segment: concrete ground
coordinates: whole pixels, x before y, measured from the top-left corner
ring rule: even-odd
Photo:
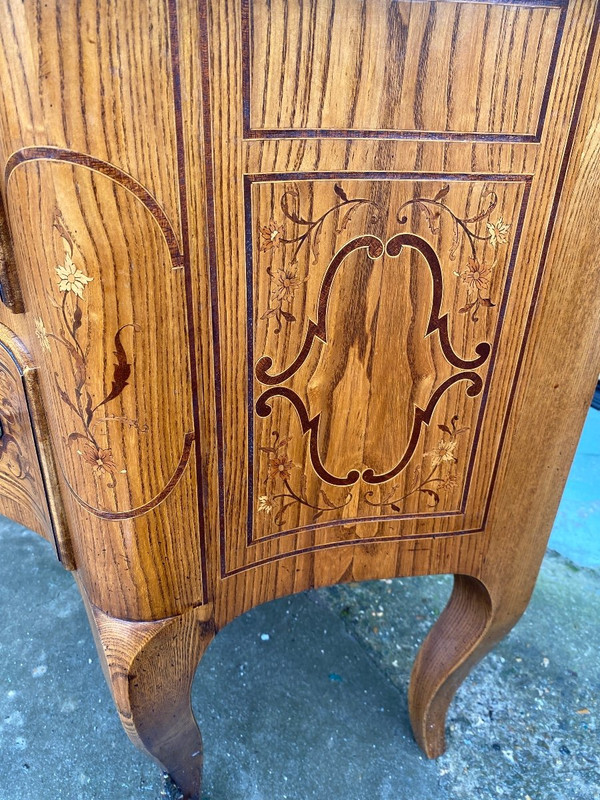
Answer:
[[[407,713],[406,692],[410,669],[419,644],[445,604],[452,583],[448,577],[415,578],[335,587],[288,598],[254,609],[221,632],[204,657],[194,682],[193,701],[205,740],[204,800],[568,800],[600,800],[600,663],[600,413],[591,410],[531,604],[516,628],[476,669],[461,688],[449,712],[448,753],[433,763],[424,759],[411,736]],[[178,797],[156,767],[130,745],[121,728],[100,668],[85,614],[72,578],[54,561],[46,543],[13,522],[0,523],[0,601],[3,623],[0,633],[0,800],[130,800]]]

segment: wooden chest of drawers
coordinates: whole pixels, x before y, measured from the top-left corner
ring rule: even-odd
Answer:
[[[219,628],[254,605],[290,593],[341,581],[435,573],[455,574],[455,591],[416,659],[409,697],[414,735],[430,757],[443,752],[445,709],[471,666],[514,624],[527,605],[600,364],[596,195],[600,184],[600,58],[597,0],[135,0],[131,2],[0,0],[0,158],[2,165],[2,308],[0,312],[0,510],[50,539],[81,588],[117,707],[129,736],[164,765],[189,798],[199,796],[202,746],[189,705],[189,685],[201,654]]]

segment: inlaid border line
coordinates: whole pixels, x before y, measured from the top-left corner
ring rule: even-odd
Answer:
[[[271,183],[291,181],[344,180],[387,181],[433,181],[519,183],[524,185],[519,214],[517,232],[513,244],[507,270],[491,354],[487,369],[475,434],[472,442],[463,492],[459,509],[434,514],[382,515],[376,519],[381,522],[392,522],[401,519],[420,519],[435,516],[451,516],[465,513],[468,492],[487,399],[509,294],[533,175],[506,173],[367,172],[308,172],[304,173],[266,173],[248,174],[244,176],[244,189],[246,265],[248,373],[248,476],[247,545],[257,545],[268,539],[279,538],[319,528],[356,524],[370,519],[360,517],[303,526],[258,538],[254,538],[254,436],[255,432],[254,417],[254,291],[253,234],[251,193],[253,183],[260,182]],[[396,538],[383,536],[376,539],[390,541]],[[366,541],[358,538],[346,543]]]
[[[223,436],[222,384],[221,380],[218,276],[216,237],[216,214],[214,198],[215,191],[211,99],[211,68],[208,21],[208,0],[200,0],[198,9],[199,21],[202,103],[203,148],[205,172],[205,186],[207,239],[206,256],[209,270],[211,309],[212,349],[215,389],[214,401],[215,407],[217,447],[218,502],[220,565],[221,578],[226,576],[225,500],[224,495]]]
[[[373,537],[339,541],[306,547],[272,555],[257,561],[234,568],[221,577],[231,577],[246,571],[260,567],[287,558],[300,556],[328,549],[332,549],[347,546],[354,547],[359,544],[387,545],[405,541],[415,541],[425,539],[429,540],[446,539],[458,536],[465,536],[480,533],[484,530],[484,526],[457,532],[445,532],[425,534],[414,534],[392,537]]]
[[[22,148],[11,155],[5,167],[5,186],[18,166],[44,161],[79,166],[104,176],[130,193],[145,207],[160,229],[168,249],[172,268],[184,266],[185,255],[180,249],[175,231],[164,211],[152,194],[132,176],[110,163],[81,152],[49,146]],[[143,515],[156,508],[166,499],[176,486],[187,465],[191,450],[191,442],[195,441],[195,433],[188,432],[184,436],[183,454],[173,475],[163,489],[151,500],[141,506],[128,510],[113,512],[97,509],[85,500],[73,489],[61,465],[59,465],[65,484],[76,500],[84,509],[98,517],[109,520],[125,520]],[[195,368],[194,360],[190,366],[190,372]],[[186,299],[189,294],[186,282]]]
[[[184,257],[177,235],[170,220],[162,207],[151,192],[130,174],[110,163],[103,160],[81,152],[53,146],[34,146],[23,148],[11,154],[6,164],[5,171],[5,186],[8,187],[9,180],[14,171],[19,165],[34,161],[51,161],[64,163],[74,166],[82,166],[93,172],[101,174],[121,186],[134,196],[144,205],[154,218],[162,233],[169,251],[174,268],[182,266]]]
[[[578,90],[570,127],[564,152],[545,238],[526,325],[506,412],[496,460],[492,474],[494,480],[498,471],[502,449],[506,435],[515,395],[519,376],[535,311],[538,303],[541,286],[546,266],[546,260],[553,232],[556,216],[565,182],[583,101],[600,26],[600,1],[596,8],[586,56]],[[487,523],[492,496],[490,491],[487,506],[484,512],[484,520],[481,527],[452,533],[407,535],[383,540],[379,538],[370,543],[402,541],[414,539],[425,539],[432,540],[454,536],[461,536],[483,532]],[[335,544],[326,544],[287,553],[282,553],[246,564],[231,571],[229,575],[237,574],[288,557],[293,557],[329,547],[350,544],[354,546],[356,542],[342,542]],[[368,543],[366,539],[359,542]]]
[[[62,467],[59,465],[65,483],[77,501],[83,508],[96,517],[110,521],[124,521],[142,516],[158,507],[172,492],[181,479],[189,462],[191,451],[196,438],[193,432],[185,433],[183,450],[178,463],[169,480],[158,494],[143,505],[123,511],[109,511],[96,508],[82,499],[70,484]]]

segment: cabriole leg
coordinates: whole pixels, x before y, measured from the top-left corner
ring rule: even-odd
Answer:
[[[469,576],[455,575],[453,591],[446,607],[428,634],[417,655],[412,672],[409,690],[409,710],[411,723],[416,740],[429,758],[436,758],[445,751],[445,724],[448,707],[457,689],[473,667],[516,623],[526,607],[526,600],[517,603],[503,602],[495,603],[489,591],[481,581]]]
[[[180,616],[151,622],[130,622],[109,617],[86,601],[86,606],[105,673],[124,729],[134,744],[149,754],[171,777],[183,793],[185,800],[199,800],[202,774],[202,738],[191,708],[190,695],[192,680],[202,654],[214,636],[214,625],[206,608],[193,609]]]

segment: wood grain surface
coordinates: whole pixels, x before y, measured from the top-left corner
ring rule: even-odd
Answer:
[[[600,365],[597,223],[600,80],[597,0],[460,0],[134,0],[130,3],[0,0],[0,182],[10,235],[0,278],[13,308],[0,314],[31,353],[48,422],[48,448],[58,481],[45,487],[66,510],[77,576],[97,614],[117,619],[129,672],[139,624],[189,632],[194,614],[218,630],[237,614],[275,597],[334,582],[404,575],[455,573],[456,591],[415,664],[409,702],[416,736],[430,756],[442,752],[444,712],[465,672],[516,622],[528,602]],[[196,768],[161,749],[164,730],[142,701],[136,714],[149,720],[151,749],[176,776]],[[175,659],[186,677],[201,649],[194,638],[193,657]],[[150,647],[149,675],[160,669],[163,659]],[[180,708],[187,708],[187,678],[178,683]]]
[[[281,138],[245,139],[239,99],[244,90],[244,10],[236,3],[210,3],[197,35],[207,57],[203,89],[210,93],[204,154],[208,177],[209,251],[212,285],[214,378],[217,389],[215,415],[221,496],[211,493],[218,481],[209,481],[209,499],[219,503],[221,577],[307,553],[307,573],[291,565],[265,571],[293,588],[350,577],[367,578],[379,560],[376,547],[388,538],[401,543],[387,564],[393,572],[404,548],[427,551],[429,537],[485,532],[523,362],[537,283],[547,266],[544,244],[556,224],[553,210],[563,155],[571,131],[572,111],[590,40],[593,4],[584,1],[565,10],[552,87],[546,98],[550,126],[544,126],[538,142],[456,142],[447,126],[448,140],[387,141],[323,137],[298,141],[281,131]],[[485,386],[472,398],[458,381],[444,392],[401,474],[374,487],[363,479],[369,469],[383,475],[401,459],[412,429],[415,406],[425,411],[437,388],[461,373],[441,349],[439,331],[427,332],[432,305],[432,279],[424,259],[414,251],[372,259],[364,249],[350,254],[336,272],[326,305],[327,341],[315,336],[305,361],[295,374],[282,374],[280,394],[265,380],[294,364],[312,325],[318,323],[324,276],[343,244],[363,235],[379,236],[383,244],[400,232],[416,234],[432,246],[441,264],[441,311],[448,316],[449,340],[463,359],[475,359],[478,344],[490,344],[490,356],[476,370]],[[437,497],[413,489],[430,476],[438,449],[452,446],[452,417],[463,431],[433,477],[442,481],[422,487],[432,490],[456,481]],[[322,28],[307,14],[308,4],[298,3],[276,18],[279,34],[300,17],[314,34]],[[354,470],[363,476],[340,486],[314,469],[309,438],[313,437],[328,476],[344,478]],[[423,48],[416,48],[414,57],[403,64],[404,74],[427,73]],[[461,20],[477,12],[477,4],[460,5]],[[325,113],[338,107],[334,98],[314,105]],[[306,420],[290,400],[290,390],[303,402]],[[270,477],[273,468],[283,466],[287,482]],[[394,508],[367,505],[404,497]],[[248,309],[232,324],[230,309]],[[508,105],[515,106],[517,80],[513,86]],[[270,390],[267,403],[259,407],[261,392]],[[306,427],[319,414],[318,432]],[[473,99],[467,95],[462,106],[467,114]],[[438,93],[428,93],[427,102],[435,106]],[[491,16],[505,7],[485,6]],[[448,4],[435,4],[441,15]]]
[[[139,9],[107,6],[96,10],[61,3],[45,7],[5,5],[8,23],[2,26],[5,80],[27,100],[22,115],[7,93],[2,110],[4,185],[16,257],[27,280],[23,282],[29,344],[40,367],[41,388],[49,419],[64,502],[76,534],[73,555],[95,603],[122,618],[161,618],[205,600],[197,479],[196,364],[190,353],[194,335],[189,318],[192,305],[178,181],[177,109],[172,69],[163,68],[170,35],[165,7],[141,2]],[[107,574],[119,575],[117,585],[103,579]],[[132,43],[133,51],[122,47],[122,36]],[[157,75],[150,87],[143,76]],[[149,38],[141,33],[150,27],[155,32]],[[37,42],[35,53],[25,42]]]
[[[2,509],[4,514],[33,530],[52,542],[53,530],[35,443],[23,381],[23,373],[27,366],[26,355],[20,341],[11,334],[5,326],[0,324],[0,489]]]
[[[529,141],[538,140],[545,121],[549,88],[552,84],[566,4],[560,0],[545,3],[409,2],[334,0],[289,3],[284,0],[242,0],[244,93],[249,110],[245,134],[254,137],[289,135],[348,136],[383,138],[407,137]],[[519,58],[519,70],[514,69],[514,58]]]
[[[35,355],[60,478],[60,490],[74,530],[75,559],[95,604],[117,617],[157,619],[221,595],[222,621],[271,595],[344,579],[452,569],[464,557],[469,568],[481,557],[493,508],[501,499],[506,444],[510,442],[542,280],[551,273],[550,242],[562,234],[556,219],[578,117],[572,110],[589,79],[595,42],[594,3],[544,4],[417,3],[381,9],[369,3],[291,3],[282,16],[263,4],[139,2],[134,10],[100,4],[14,4],[5,0],[6,22],[1,28],[3,99],[0,115],[5,197],[26,313],[7,317]],[[338,61],[343,11],[351,32],[365,15],[371,20],[360,51],[369,66],[375,41],[369,31],[399,28],[405,58],[390,59],[407,92],[419,83],[421,102],[438,113],[437,96],[451,97],[456,118],[440,115],[436,138],[372,141],[368,135],[330,136],[323,121],[343,110],[321,76],[295,71],[311,85],[308,95],[282,77],[271,103],[301,96],[322,116],[315,136],[244,137],[244,120],[256,107],[257,75],[247,84],[248,64],[276,71],[282,52],[272,44],[296,35],[298,24],[318,49]],[[479,69],[480,94],[452,83],[467,33],[477,39],[480,25],[502,27],[495,67]],[[531,100],[544,124],[519,125],[488,109],[477,126],[469,115],[488,102],[516,110]],[[517,43],[537,51],[509,80],[506,48]],[[372,84],[369,72],[342,72],[344,85],[356,84],[357,97]],[[439,67],[441,52],[446,60],[446,93],[433,92],[427,82]],[[452,15],[456,41],[434,36],[440,19]],[[343,247],[363,236],[378,240],[371,253],[357,246],[339,258]],[[345,129],[364,129],[356,103],[356,118],[345,117]],[[393,130],[419,131],[436,126],[403,123]],[[481,142],[483,128],[501,138]]]

